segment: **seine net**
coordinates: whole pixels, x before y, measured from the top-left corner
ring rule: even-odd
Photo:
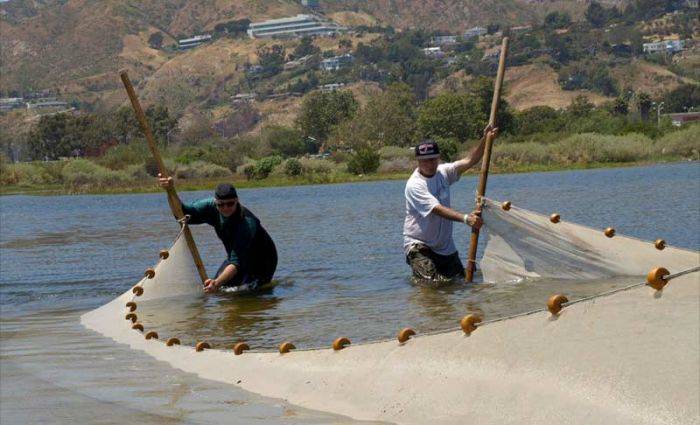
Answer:
[[[561,220],[555,224],[546,216],[513,206],[508,210],[502,209],[501,204],[486,198],[483,213],[484,225],[481,232],[486,234],[486,247],[479,263],[485,282],[495,282],[516,281],[528,278],[567,279],[594,279],[621,276],[645,276],[653,267],[662,266],[674,274],[700,263],[698,253],[670,247],[658,250],[654,243],[620,235],[606,236],[603,229],[595,229]]]

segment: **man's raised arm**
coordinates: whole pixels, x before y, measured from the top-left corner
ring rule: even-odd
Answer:
[[[455,162],[455,170],[460,174],[461,174],[479,162],[483,156],[487,135],[491,134],[492,139],[496,137],[498,133],[498,128],[494,128],[489,125],[484,129],[484,135],[477,146],[464,158]]]

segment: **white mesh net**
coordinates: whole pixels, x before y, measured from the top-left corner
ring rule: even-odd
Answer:
[[[198,272],[192,256],[187,245],[183,230],[182,230],[169,250],[168,257],[160,261],[155,268],[155,276],[151,279],[144,277],[137,285],[142,286],[144,290],[143,294],[139,299],[140,302],[156,299],[202,294],[202,286]]]
[[[492,282],[516,281],[527,278],[570,279],[591,279],[618,276],[637,276],[646,275],[652,267],[663,266],[673,273],[682,271],[700,262],[699,253],[670,247],[660,250],[653,243],[619,235],[610,238],[605,235],[603,229],[595,229],[567,222],[564,217],[559,223],[552,223],[549,217],[513,206],[507,211],[501,208],[501,204],[486,198],[483,213],[484,224],[482,233],[487,234],[486,245],[480,265],[485,281]]]

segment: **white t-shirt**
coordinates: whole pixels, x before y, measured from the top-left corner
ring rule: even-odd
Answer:
[[[456,171],[454,162],[438,165],[436,174],[429,178],[425,177],[416,169],[407,182],[405,187],[406,207],[406,214],[403,233],[404,237],[404,250],[406,255],[413,244],[422,243],[426,245],[436,253],[442,255],[449,255],[457,251],[452,235],[453,230],[452,221],[430,213],[438,204],[450,208],[450,191],[449,186],[458,181],[461,175]]]

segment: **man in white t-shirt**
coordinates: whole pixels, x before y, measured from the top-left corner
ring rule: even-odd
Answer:
[[[480,161],[483,154],[486,137],[484,137],[476,148],[466,157],[451,163],[439,164],[440,153],[437,143],[431,140],[425,140],[414,148],[418,166],[407,182],[405,187],[406,213],[403,230],[405,259],[412,269],[414,278],[424,282],[451,280],[457,277],[464,277],[464,269],[452,237],[452,222],[461,222],[477,229],[483,224],[481,218],[475,213],[463,214],[450,207],[450,185],[458,181],[462,173]],[[495,139],[498,130],[487,127],[484,132],[485,136],[489,131]]]

